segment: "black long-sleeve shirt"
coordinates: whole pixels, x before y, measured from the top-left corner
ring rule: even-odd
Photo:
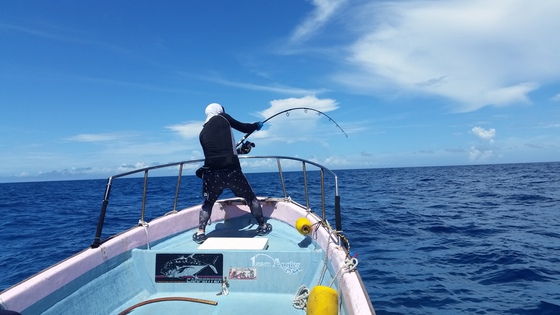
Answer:
[[[226,113],[221,113],[210,118],[204,125],[199,137],[200,143],[203,149],[205,157],[205,166],[214,169],[232,169],[240,166],[234,139],[232,128],[241,132],[246,133],[254,132],[258,127],[258,123],[243,123],[236,120]]]

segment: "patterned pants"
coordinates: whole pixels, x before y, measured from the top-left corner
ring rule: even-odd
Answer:
[[[202,175],[203,185],[203,195],[205,199],[199,215],[199,229],[204,230],[211,215],[214,204],[222,193],[224,189],[228,188],[233,192],[235,196],[240,197],[245,199],[250,209],[252,214],[256,219],[259,225],[265,224],[261,206],[245,175],[239,167],[235,169],[214,170],[206,169]]]

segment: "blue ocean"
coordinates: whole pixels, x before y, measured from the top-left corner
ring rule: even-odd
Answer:
[[[348,170],[337,171],[341,200],[344,233],[350,241],[352,254],[358,255],[358,269],[378,314],[560,314],[560,163],[519,164]],[[0,184],[1,239],[0,246],[0,289],[4,289],[61,260],[89,246],[93,240],[107,180],[82,180]],[[120,204],[109,204],[118,207],[119,213],[108,213],[107,234],[137,225],[141,206],[137,199],[125,200],[129,193],[141,191],[142,179],[124,179],[111,194],[123,197]],[[175,178],[156,178],[150,185],[152,190],[171,191],[171,195],[161,200],[148,200],[147,215],[162,215],[173,208],[173,202]],[[189,192],[181,192],[178,209],[202,200],[198,178],[185,175],[182,186],[193,187]],[[269,183],[278,179],[276,173],[247,174],[257,195],[265,195],[273,190]],[[151,208],[160,208],[159,213],[148,213]],[[290,180],[291,173],[285,173],[286,181]]]

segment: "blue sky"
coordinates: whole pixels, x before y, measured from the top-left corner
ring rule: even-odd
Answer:
[[[106,177],[135,168],[203,157],[198,139],[207,103],[220,102],[233,117],[246,122],[261,121],[283,109],[305,105],[327,113],[348,134],[348,138],[327,117],[299,110],[272,119],[248,139],[256,143],[253,155],[291,155],[320,162],[333,169],[559,161],[560,147],[560,44],[558,38],[560,2],[555,0],[525,1],[492,0],[449,1],[345,1],[339,0],[193,1],[0,1],[0,182]],[[261,171],[256,165],[244,164],[245,171]]]

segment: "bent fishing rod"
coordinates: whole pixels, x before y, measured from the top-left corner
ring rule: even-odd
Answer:
[[[287,109],[279,112],[269,117],[262,122],[263,124],[270,120],[271,119],[277,116],[285,113],[287,117],[291,111],[296,110],[304,110],[306,113],[308,110],[312,111],[317,112],[318,115],[323,115],[329,119],[331,121],[343,132],[347,139],[349,137],[348,136],[338,123],[337,123],[329,116],[325,113],[316,109],[308,107],[295,107],[293,108]],[[236,147],[237,147],[245,142],[244,141],[254,132],[248,132],[236,145]],[[254,144],[252,144],[252,147],[254,147]],[[249,150],[250,152],[250,147]]]

